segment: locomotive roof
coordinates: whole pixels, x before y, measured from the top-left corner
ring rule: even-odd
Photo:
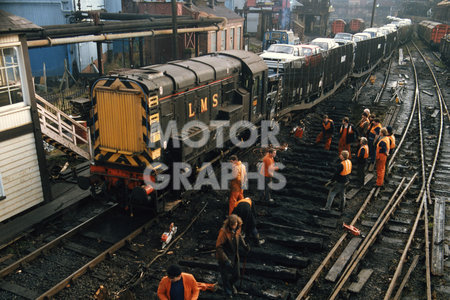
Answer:
[[[193,88],[219,80],[222,80],[237,73],[241,73],[242,65],[247,69],[254,74],[268,69],[266,65],[262,59],[254,53],[241,50],[229,50],[185,60],[172,61],[166,64],[153,65],[144,67],[137,69],[122,69],[114,71],[111,75],[115,76],[128,78],[140,82],[147,92],[158,90],[160,98],[170,95],[186,91]]]

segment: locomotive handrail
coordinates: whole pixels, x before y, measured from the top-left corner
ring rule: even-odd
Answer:
[[[80,156],[90,160],[92,159],[92,151],[90,133],[90,128],[83,126],[52,104],[47,101],[39,95],[35,94],[37,101],[37,106],[40,124],[42,133],[51,139],[57,142]],[[80,147],[81,144],[87,144],[88,148],[87,151]]]

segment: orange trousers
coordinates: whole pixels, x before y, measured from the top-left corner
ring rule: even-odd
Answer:
[[[383,186],[385,173],[385,169],[386,165],[387,155],[383,154],[380,154],[378,158],[376,160],[376,169],[377,175],[376,186]]]
[[[338,146],[338,150],[339,156],[343,150],[347,150],[349,153],[349,157],[347,158],[351,159],[351,145],[346,143],[345,139],[340,138]]]
[[[205,290],[215,291],[216,289],[216,285],[214,284],[207,283],[197,282],[197,286],[200,291],[207,291]]]
[[[229,214],[230,216],[232,212],[236,205],[236,202],[242,199],[244,199],[243,190],[241,187],[241,183],[237,180],[232,180],[230,186],[229,208]]]
[[[317,137],[316,139],[316,143],[319,143],[323,138],[324,140],[324,148],[325,150],[329,150],[330,148],[332,139],[331,135],[324,135],[322,130]]]

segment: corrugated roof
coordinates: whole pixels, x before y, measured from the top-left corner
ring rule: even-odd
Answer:
[[[26,19],[12,14],[2,10],[0,10],[0,33],[19,33],[33,31],[38,31],[43,29],[39,26],[34,24],[30,21]]]
[[[237,14],[233,11],[229,9],[224,6],[220,6],[218,5],[213,8],[207,5],[192,5],[192,9],[197,11],[206,13],[209,15],[214,15],[220,17],[224,17],[228,20],[238,20],[242,19],[243,20],[244,18]]]

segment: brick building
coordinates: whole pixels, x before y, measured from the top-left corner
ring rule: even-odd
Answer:
[[[226,20],[223,30],[200,33],[187,33],[178,35],[178,45],[179,47],[176,59],[172,57],[172,36],[164,36],[150,37],[144,39],[144,51],[146,58],[145,64],[165,63],[170,60],[202,55],[216,51],[234,49],[243,49],[243,34],[244,18],[225,7],[223,0],[198,0],[193,3],[187,2],[177,2],[177,16],[189,16],[196,19],[212,17],[220,17]],[[171,2],[135,2],[131,0],[123,0],[123,12],[156,15],[163,15],[172,16]]]

